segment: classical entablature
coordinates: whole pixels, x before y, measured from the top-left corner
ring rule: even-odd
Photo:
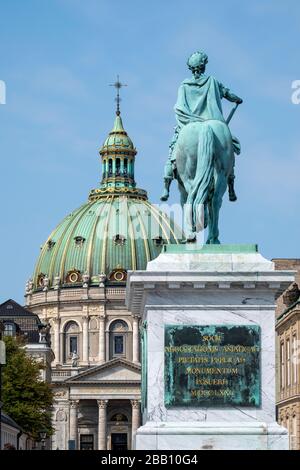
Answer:
[[[60,385],[64,384],[70,386],[91,384],[102,385],[108,384],[118,386],[116,387],[127,385],[140,385],[141,373],[141,366],[133,363],[124,359],[114,359],[101,365],[95,366],[78,373],[77,375],[67,379],[62,383],[60,381]]]

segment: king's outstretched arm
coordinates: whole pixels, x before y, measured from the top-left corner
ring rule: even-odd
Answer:
[[[225,89],[225,93],[223,95],[228,101],[233,102],[240,104],[244,101],[239,97],[231,92],[229,89]]]
[[[239,97],[230,91],[228,88],[224,87],[224,85],[220,84],[220,88],[221,90],[222,96],[228,100],[228,101],[240,104],[244,101]]]

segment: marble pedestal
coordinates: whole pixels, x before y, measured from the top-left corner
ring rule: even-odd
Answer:
[[[196,248],[192,245],[166,246],[164,251],[157,259],[148,263],[146,271],[135,271],[128,274],[126,299],[129,309],[135,314],[142,314],[142,320],[146,334],[146,349],[143,361],[143,425],[137,430],[135,445],[136,449],[154,450],[181,449],[197,450],[204,449],[288,449],[288,431],[276,423],[275,410],[275,300],[290,284],[294,279],[294,271],[275,271],[274,264],[259,254],[256,245],[233,245],[205,246]],[[261,350],[260,355],[260,406],[193,407],[181,406],[165,406],[164,353],[165,325],[259,325]]]

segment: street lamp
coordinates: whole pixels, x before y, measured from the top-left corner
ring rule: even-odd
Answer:
[[[47,437],[47,433],[46,430],[41,430],[39,433],[40,438],[41,442],[41,450],[45,450],[45,442]]]

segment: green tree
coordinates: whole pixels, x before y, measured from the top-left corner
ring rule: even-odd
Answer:
[[[46,430],[48,435],[51,435],[53,431],[51,424],[51,408],[53,400],[53,394],[50,385],[41,380],[40,373],[44,366],[27,355],[22,340],[11,337],[5,337],[7,362],[3,369],[3,385],[2,392],[3,410],[13,419],[30,435],[35,439],[39,439],[39,431]]]

